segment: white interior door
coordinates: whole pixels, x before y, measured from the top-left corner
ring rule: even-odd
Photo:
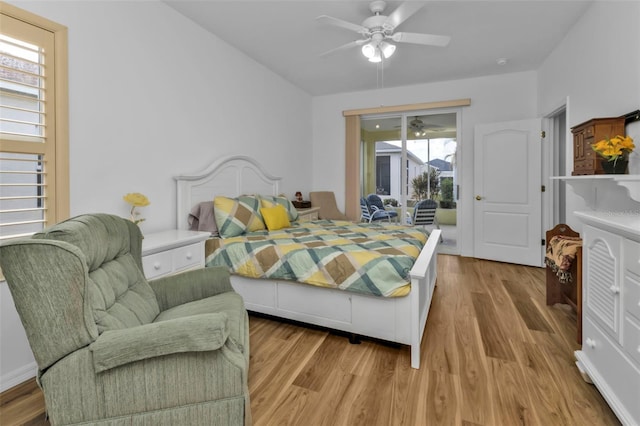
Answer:
[[[479,258],[542,267],[543,253],[541,242],[542,235],[541,176],[541,119],[519,121],[479,125],[475,127],[474,184],[475,195],[474,222],[474,255]]]

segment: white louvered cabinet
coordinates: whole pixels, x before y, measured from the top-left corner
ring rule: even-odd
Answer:
[[[598,212],[575,212],[585,224],[582,232],[583,242],[583,325],[582,349],[576,352],[577,365],[581,372],[594,383],[624,425],[640,425],[640,214],[627,213],[621,214]]]

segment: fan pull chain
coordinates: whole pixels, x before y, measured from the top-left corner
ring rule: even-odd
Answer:
[[[383,89],[384,87],[384,58],[382,54],[381,57],[381,61],[376,64],[377,65],[376,72],[376,79],[377,77],[376,85],[377,89]]]
[[[383,55],[381,55],[380,70],[381,68],[381,81],[380,88],[383,89],[384,87],[384,60],[385,60]]]

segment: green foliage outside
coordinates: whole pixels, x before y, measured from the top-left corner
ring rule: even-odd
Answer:
[[[411,181],[413,189],[412,197],[417,200],[427,199],[429,195],[429,185],[431,190],[431,199],[436,199],[440,191],[439,184],[439,179],[440,171],[436,169],[430,169],[429,173],[426,171],[416,177]]]
[[[440,187],[442,198],[440,204],[440,208],[446,208],[450,209],[456,207],[456,203],[453,200],[453,178],[447,177],[442,179],[440,184],[441,188]]]

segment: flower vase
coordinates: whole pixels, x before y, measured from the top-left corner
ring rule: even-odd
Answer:
[[[610,161],[604,160],[601,162],[603,170],[604,170],[605,174],[626,174],[628,164],[628,160],[624,159],[619,159],[616,161]]]

